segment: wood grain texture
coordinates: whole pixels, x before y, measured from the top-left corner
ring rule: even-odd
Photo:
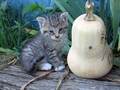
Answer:
[[[64,79],[60,88],[60,90],[120,90],[120,84],[119,82],[115,82],[109,81],[104,77],[96,80],[92,79],[86,79],[78,77],[72,73],[70,72],[68,76]],[[33,78],[35,77],[33,76],[32,76],[23,71],[20,66],[14,65],[16,66],[10,66],[0,71],[0,90],[20,90],[21,86],[23,85]],[[55,90],[56,86],[57,86],[59,78],[64,74],[64,71],[60,71],[62,72],[53,72],[47,76],[42,79],[40,79],[36,81],[35,81],[26,87],[26,90]],[[116,73],[113,69],[107,76],[113,78],[119,78],[120,80],[120,69],[116,70],[115,69]],[[35,75],[36,76],[43,73],[44,72],[39,72],[35,73]]]

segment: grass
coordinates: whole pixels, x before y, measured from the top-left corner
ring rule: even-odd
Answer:
[[[1,4],[0,2],[0,55],[16,55],[18,61],[19,55],[19,53],[22,47],[27,40],[31,37],[33,36],[29,34],[25,31],[25,28],[29,28],[29,21],[28,23],[25,19],[21,19],[21,16],[17,13],[18,11],[19,10],[15,9],[14,10],[9,7],[7,3],[7,0],[3,0]],[[0,68],[4,67],[5,65],[5,67],[11,64],[12,64],[13,60],[11,63],[11,61],[3,65],[3,63],[7,60],[2,59],[4,60],[0,60]]]
[[[21,47],[25,44],[24,43],[32,36],[28,34],[25,30],[25,28],[29,28],[29,23],[31,22],[28,22],[25,18],[21,19],[22,18],[17,12],[19,11],[16,9],[13,10],[8,6],[7,1],[8,0],[4,1],[0,4],[0,14],[1,12],[0,16],[1,14],[0,19],[0,47],[7,49],[10,49],[15,51],[16,53],[20,51]],[[12,12],[14,13],[11,13]]]
[[[17,25],[11,26],[13,27],[6,25],[8,24],[3,24],[7,26],[3,27],[2,31],[1,29],[0,32],[1,36],[0,43],[0,47],[7,49],[8,48],[9,49],[16,50],[14,51],[19,52],[22,46],[27,39],[29,39],[29,36],[24,29],[27,23],[26,23],[22,25],[20,25],[20,22],[19,24],[16,20],[15,23]]]

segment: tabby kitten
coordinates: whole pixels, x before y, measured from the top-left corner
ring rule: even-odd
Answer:
[[[66,42],[68,37],[67,34],[68,23],[67,19],[68,13],[66,12],[62,12],[64,13],[56,13],[45,17],[37,17],[36,21],[37,19],[40,28],[40,32],[28,41],[24,47],[23,48],[21,52],[20,59],[21,64],[25,71],[30,72],[38,70],[50,70],[52,67],[53,66],[55,70],[56,71],[63,70],[65,67],[64,63],[61,59],[61,50],[63,46],[64,46]]]

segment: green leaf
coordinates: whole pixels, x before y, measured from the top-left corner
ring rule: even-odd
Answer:
[[[63,48],[62,51],[62,53],[65,53],[69,51],[71,45],[71,41],[69,39]]]
[[[113,33],[113,39],[112,48],[114,48],[117,40],[118,28],[119,24],[119,20],[120,16],[119,18],[120,12],[120,0],[110,0],[110,8],[112,16],[111,17],[112,21]]]
[[[85,14],[85,2],[87,1],[80,0],[76,0],[77,3],[79,7],[83,14],[84,12]]]
[[[114,58],[114,65],[120,67],[120,59],[116,58]]]
[[[3,1],[0,5],[0,10],[5,11],[8,9],[7,0]]]
[[[39,8],[41,8],[37,5],[39,4],[30,4],[26,6],[27,7],[23,9],[22,14],[23,15],[29,11],[32,11],[33,12]]]
[[[33,30],[31,29],[25,28],[25,31],[30,34],[34,35],[38,33],[38,31],[37,30]]]
[[[77,2],[76,2],[73,0],[68,0],[68,4],[72,7],[74,7],[74,10],[76,10],[78,14],[78,16],[84,13],[82,9],[79,7],[78,8]],[[81,0],[79,0],[79,1],[80,1]]]
[[[2,3],[0,3],[0,21],[3,20],[4,17],[6,13],[7,8],[8,10],[7,0],[6,1],[2,1]]]
[[[6,55],[15,54],[15,51],[14,51],[10,49],[5,49],[1,47],[0,48],[0,55],[4,55],[2,54]]]
[[[104,10],[105,12],[104,7],[105,3],[104,5],[105,1],[106,0],[100,0],[100,16],[103,21],[104,19],[104,15],[105,13]]]
[[[75,18],[79,16],[79,15],[74,8],[69,5],[70,4],[65,3],[65,1],[63,0],[59,0],[59,1],[61,4],[62,5],[65,7],[66,11],[70,12],[68,13],[74,18],[72,19],[77,19]],[[74,14],[73,15],[73,13],[74,13]]]
[[[58,0],[54,0],[54,2],[63,12],[67,10],[61,5],[61,4]]]
[[[63,11],[67,11],[63,6],[58,0],[54,0],[54,2],[61,10],[61,11],[65,12]],[[69,20],[72,24],[74,20],[70,14],[69,13],[68,17]]]
[[[120,48],[120,26],[118,29],[118,49],[117,49],[119,52]]]
[[[73,23],[74,20],[80,15],[84,13],[85,13],[85,8],[84,4],[86,4],[81,0],[54,0],[54,3],[63,11],[67,11],[69,14],[68,18],[71,23]]]

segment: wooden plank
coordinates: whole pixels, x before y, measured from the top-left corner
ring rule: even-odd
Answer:
[[[120,83],[118,82],[113,82],[109,81],[104,77],[96,80],[92,79],[86,79],[78,77],[72,73],[70,73],[65,79],[62,84],[60,90],[120,90]],[[17,65],[14,66],[10,66],[0,71],[0,90],[20,90],[21,86],[23,85],[33,78],[35,77],[28,74],[20,68],[22,67]],[[56,87],[59,79],[63,74],[65,72],[63,71],[59,72],[53,72],[47,76],[42,79],[40,79],[34,82],[27,86],[26,90],[55,90]],[[118,76],[114,71],[110,72],[107,76],[109,77],[120,78],[120,70],[119,69],[115,71],[119,74]],[[34,75],[38,75],[43,73],[43,71],[42,72],[38,72]]]

